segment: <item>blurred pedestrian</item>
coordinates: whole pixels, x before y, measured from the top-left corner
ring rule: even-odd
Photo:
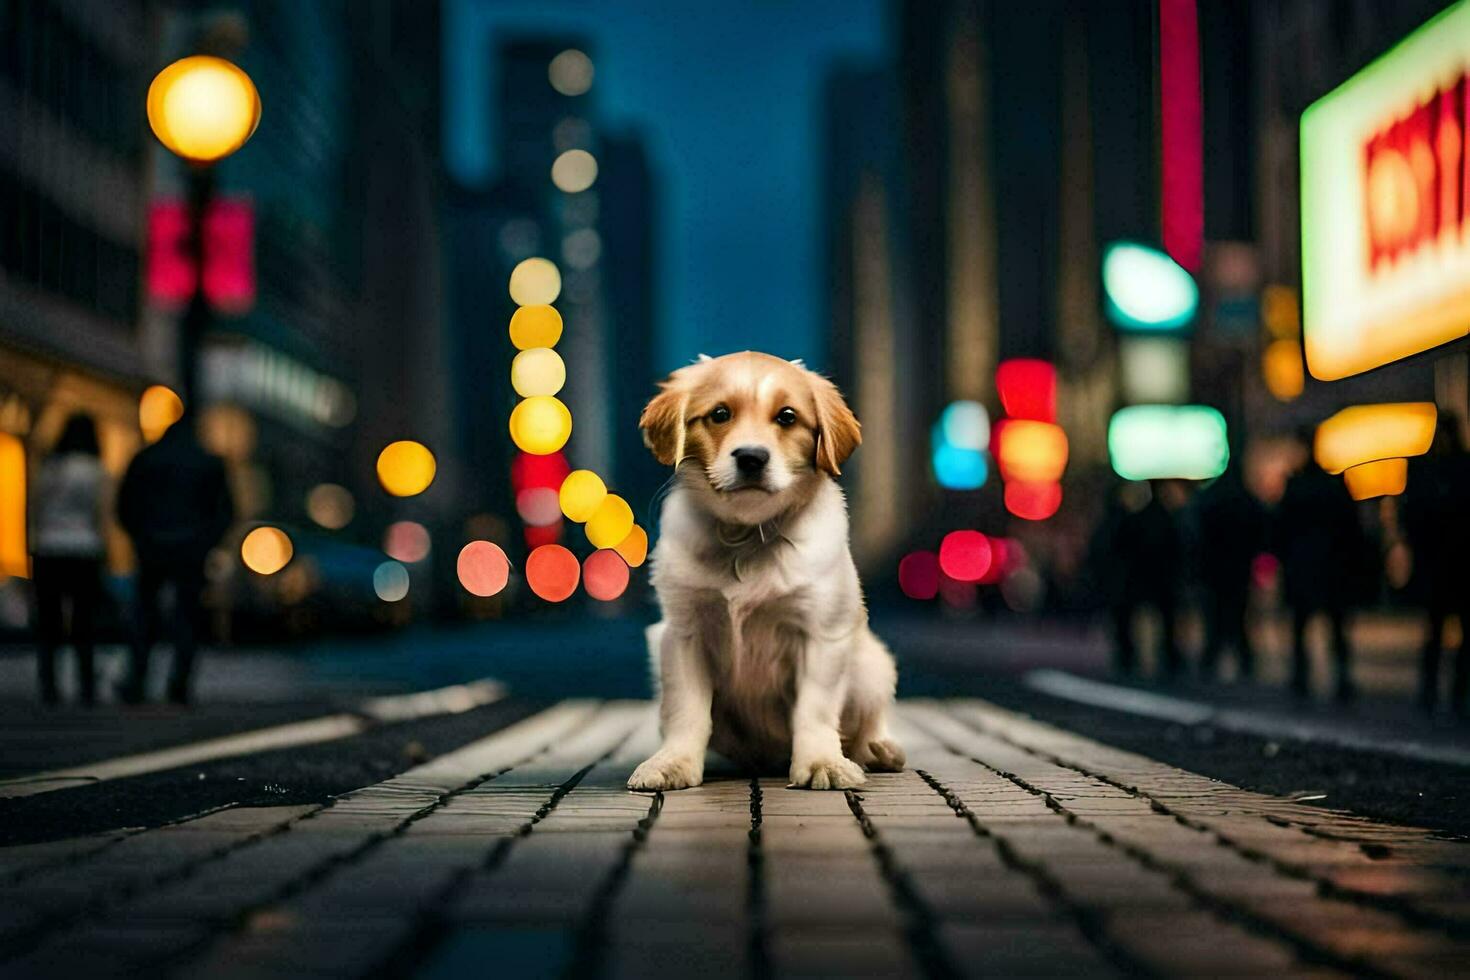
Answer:
[[[1426,632],[1421,653],[1419,700],[1424,710],[1432,712],[1437,705],[1443,632],[1448,616],[1457,614],[1461,625],[1461,637],[1453,672],[1450,705],[1455,714],[1465,714],[1470,686],[1470,580],[1465,563],[1470,559],[1470,457],[1465,451],[1458,419],[1450,413],[1440,413],[1430,453],[1410,461],[1408,487],[1401,501],[1402,522],[1412,554],[1411,588],[1425,608]]]
[[[1323,471],[1312,451],[1312,429],[1298,434],[1306,454],[1302,466],[1287,481],[1275,524],[1275,546],[1283,568],[1285,601],[1292,611],[1292,670],[1290,684],[1293,694],[1306,697],[1310,689],[1310,668],[1306,646],[1306,631],[1314,615],[1325,615],[1329,623],[1335,670],[1335,695],[1339,701],[1350,701],[1357,693],[1351,674],[1351,651],[1347,633],[1349,613],[1362,587],[1367,546],[1355,506],[1342,478]]]
[[[196,652],[206,556],[233,522],[234,510],[222,460],[201,448],[193,431],[192,416],[186,413],[153,444],[140,451],[127,469],[119,493],[118,516],[133,541],[138,557],[136,623],[130,675],[119,692],[125,701],[138,702],[146,696],[149,657],[159,634],[160,600],[166,589],[173,594],[170,630],[174,644],[174,661],[167,693],[170,701],[181,704],[188,702],[190,678]]]
[[[1246,487],[1240,465],[1233,459],[1227,470],[1198,496],[1199,538],[1199,580],[1205,591],[1205,619],[1206,635],[1200,671],[1207,679],[1215,676],[1223,649],[1233,648],[1238,659],[1238,679],[1250,680],[1254,673],[1254,654],[1248,629],[1248,609],[1253,561],[1266,546],[1267,514],[1263,505]]]
[[[1128,484],[1118,490],[1118,510],[1100,557],[1112,566],[1114,585],[1112,608],[1115,638],[1114,667],[1120,674],[1130,675],[1138,669],[1134,622],[1138,611],[1151,606],[1158,613],[1160,644],[1158,668],[1164,680],[1176,676],[1182,663],[1176,639],[1177,598],[1183,564],[1182,538],[1174,515],[1165,504],[1166,481],[1153,481],[1149,484]]]
[[[69,639],[76,653],[79,699],[88,706],[95,702],[94,648],[96,614],[101,598],[101,579],[105,545],[103,518],[106,478],[100,461],[96,427],[90,416],[79,413],[70,417],[50,455],[40,464],[33,490],[31,515],[32,573],[37,605],[38,664],[40,695],[44,703],[53,704],[59,700],[56,672],[56,652]]]

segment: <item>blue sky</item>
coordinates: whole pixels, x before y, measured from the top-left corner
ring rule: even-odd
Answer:
[[[820,162],[820,99],[824,79],[836,60],[878,61],[888,56],[883,0],[448,0],[445,24],[446,160],[453,175],[468,183],[483,183],[494,175],[489,104],[495,38],[538,32],[573,33],[589,39],[596,68],[595,96],[598,119],[616,127],[635,126],[647,140],[663,187],[659,230],[661,303],[660,364],[671,369],[697,354],[754,348],[824,364]]]

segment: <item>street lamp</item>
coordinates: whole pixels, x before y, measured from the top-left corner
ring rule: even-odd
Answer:
[[[147,96],[147,116],[153,133],[165,147],[189,164],[188,200],[190,219],[190,244],[195,266],[194,290],[180,326],[179,351],[180,393],[185,405],[192,409],[196,393],[197,349],[211,316],[203,285],[206,248],[204,222],[214,195],[213,164],[239,150],[256,130],[261,112],[259,95],[249,75],[232,63],[216,56],[198,55],[181,59],[164,68],[151,82]]]

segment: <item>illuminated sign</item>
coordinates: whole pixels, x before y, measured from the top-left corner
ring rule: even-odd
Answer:
[[[1314,438],[1314,454],[1319,465],[1328,472],[1335,474],[1364,463],[1388,459],[1421,455],[1428,451],[1432,443],[1437,421],[1437,408],[1430,402],[1359,405],[1343,409],[1319,425]]]
[[[251,201],[241,198],[222,198],[214,200],[204,218],[205,267],[203,288],[211,307],[222,314],[239,315],[249,312],[255,303],[256,279],[254,261],[254,213]],[[161,306],[177,308],[190,299],[196,286],[196,264],[191,240],[192,232],[188,206],[182,201],[156,201],[150,207],[148,221],[147,285],[150,298]]]
[[[1229,457],[1226,422],[1216,409],[1198,405],[1139,405],[1120,409],[1110,420],[1107,439],[1112,466],[1117,474],[1127,480],[1142,480],[1172,478],[1202,480],[1216,478],[1225,470]]]
[[[1301,120],[1302,254],[1302,306],[1307,366],[1314,377],[1329,381],[1353,375],[1465,336],[1470,330],[1470,218],[1470,160],[1464,145],[1470,113],[1470,0],[1462,0],[1430,21],[1382,57],[1307,109]]]

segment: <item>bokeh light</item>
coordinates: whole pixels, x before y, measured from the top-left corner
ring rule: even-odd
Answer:
[[[532,257],[522,261],[513,269],[509,282],[509,292],[514,302],[521,306],[548,305],[554,302],[560,294],[562,283],[560,273],[556,265],[546,258]],[[537,343],[530,346],[552,346],[546,343]]]
[[[436,462],[432,453],[423,444],[410,440],[400,440],[387,445],[378,457],[376,471],[381,485],[389,494],[399,497],[409,497],[423,492],[432,483],[436,473]]]
[[[517,394],[526,397],[555,395],[564,386],[566,378],[565,364],[554,350],[544,347],[525,349],[514,358],[511,368],[512,385]]]
[[[576,49],[568,49],[561,52],[552,59],[548,67],[548,77],[551,85],[560,94],[571,97],[583,95],[591,88],[595,74],[592,60],[583,52]]]
[[[1350,467],[1374,460],[1422,455],[1430,449],[1437,422],[1437,407],[1432,401],[1351,406],[1336,413],[1318,426],[1314,442],[1314,454],[1319,465],[1329,473],[1339,473]]]
[[[584,563],[582,573],[583,585],[589,596],[600,601],[610,601],[618,598],[626,590],[630,577],[629,566],[616,550],[599,550],[588,556]]]
[[[1004,491],[1004,504],[1011,514],[1022,519],[1034,521],[1046,520],[1056,513],[1062,503],[1062,486],[1056,482],[1037,482],[1014,481],[1006,483]]]
[[[257,431],[255,421],[249,412],[237,405],[225,403],[209,405],[202,412],[199,419],[198,435],[201,443],[206,450],[232,463],[244,463],[251,455],[256,445]]]
[[[1343,473],[1347,489],[1354,500],[1364,500],[1385,496],[1395,496],[1403,493],[1407,486],[1408,462],[1406,458],[1390,458],[1363,463],[1346,469]]]
[[[177,155],[191,161],[206,163],[218,160],[236,151],[250,138],[259,122],[261,111],[259,95],[249,76],[234,64],[218,57],[198,55],[176,61],[160,71],[149,86],[146,103],[149,126],[162,144]]]
[[[569,149],[558,156],[553,163],[551,170],[551,179],[557,188],[566,193],[579,193],[588,189],[595,183],[598,172],[598,165],[594,155],[583,149]]]
[[[261,526],[253,529],[244,538],[241,545],[241,559],[246,567],[260,575],[272,575],[284,568],[290,561],[294,552],[292,541],[284,531],[275,526]]]
[[[145,441],[149,443],[157,441],[169,427],[182,417],[184,409],[182,399],[171,389],[162,385],[149,386],[142,394],[139,403],[139,424]]]
[[[534,549],[528,557],[526,564],[526,579],[531,589],[538,597],[551,602],[561,602],[573,594],[580,578],[581,566],[574,554],[565,547],[555,544],[545,544]]]
[[[569,474],[561,484],[559,494],[559,505],[562,513],[569,519],[578,523],[585,523],[590,520],[607,495],[607,489],[603,480],[595,473],[589,470],[576,470]]]
[[[510,339],[516,348],[523,351],[538,348],[553,348],[559,340],[563,331],[563,319],[558,311],[550,305],[538,304],[520,306],[513,315],[509,327]]]
[[[960,400],[949,403],[941,414],[939,435],[945,443],[957,449],[983,452],[988,448],[990,436],[990,419],[984,406],[978,402],[969,400]]]
[[[355,502],[353,496],[346,488],[336,484],[324,483],[311,488],[306,497],[306,508],[308,516],[318,525],[329,530],[339,530],[351,522],[355,513]]]
[[[1189,398],[1190,374],[1190,346],[1187,339],[1175,336],[1130,334],[1120,337],[1117,347],[1119,381],[1124,402],[1131,404],[1170,404],[1186,402]]]
[[[6,576],[29,577],[31,564],[27,540],[27,456],[25,444],[17,435],[0,430],[0,585]]]
[[[614,548],[628,566],[635,568],[641,566],[646,559],[648,551],[648,539],[647,532],[639,525],[635,524],[629,534]]]
[[[572,431],[572,418],[570,412],[562,402],[551,396],[534,396],[519,403],[511,413],[509,426],[511,437],[518,448],[527,453],[543,455],[558,451],[565,445]]]
[[[523,528],[523,536],[528,549],[533,550],[545,544],[557,543],[561,536],[563,523],[559,520],[553,524],[542,526],[534,526],[528,525]]]
[[[1305,373],[1301,343],[1294,339],[1272,341],[1262,353],[1262,372],[1267,389],[1277,401],[1288,402],[1298,397],[1303,393]]]
[[[996,424],[992,443],[1001,476],[1007,481],[1054,482],[1060,479],[1068,460],[1068,443],[1064,431],[1054,423],[1024,419],[1004,419]]]
[[[502,591],[507,584],[510,568],[509,561],[503,550],[492,542],[484,540],[474,540],[463,547],[457,559],[456,567],[458,579],[465,590],[478,597],[491,597]]]
[[[917,551],[904,556],[899,562],[898,577],[900,588],[907,597],[920,600],[931,600],[938,594],[940,577],[940,572],[937,557],[932,551]]]
[[[1176,330],[1187,326],[1194,317],[1199,301],[1198,288],[1192,276],[1169,256],[1156,249],[1130,242],[1117,242],[1106,248],[1102,265],[1102,276],[1106,300],[1105,307],[1109,319],[1119,328],[1146,330]]]
[[[385,531],[383,546],[384,553],[395,560],[410,564],[424,560],[430,552],[431,540],[428,530],[420,523],[408,520],[393,522]]]
[[[1045,422],[1054,422],[1056,418],[1056,402],[1057,384],[1055,367],[1047,361],[1036,359],[1011,359],[1001,363],[996,370],[996,389],[1004,412],[1012,418]]]
[[[409,591],[410,583],[409,573],[405,566],[397,561],[389,560],[378,565],[373,574],[373,584],[374,592],[380,600],[387,602],[397,602],[406,597]]]
[[[1137,405],[1121,409],[1112,416],[1108,429],[1108,445],[1111,464],[1115,472],[1124,479],[1138,481],[1168,478],[1198,480],[1213,479],[1223,473],[1229,460],[1229,446],[1225,419],[1216,409],[1198,405]]]
[[[615,494],[608,494],[602,500],[586,523],[586,534],[588,539],[597,549],[614,549],[631,533],[634,523],[634,516],[630,505],[621,497]]]
[[[547,487],[528,487],[516,493],[515,504],[518,515],[524,523],[533,526],[545,526],[558,523],[562,517],[557,491]]]
[[[943,442],[934,448],[931,461],[936,480],[943,488],[963,491],[974,490],[983,486],[988,479],[989,469],[984,452],[961,448]]]
[[[525,453],[517,453],[511,464],[511,476],[512,486],[517,490],[533,487],[546,487],[556,491],[562,485],[571,470],[564,454],[560,452],[543,455],[536,455]]]
[[[949,533],[942,539],[938,555],[938,568],[948,577],[960,582],[977,582],[984,576],[990,567],[992,559],[992,550],[988,538],[980,532],[973,530],[958,530]]]

